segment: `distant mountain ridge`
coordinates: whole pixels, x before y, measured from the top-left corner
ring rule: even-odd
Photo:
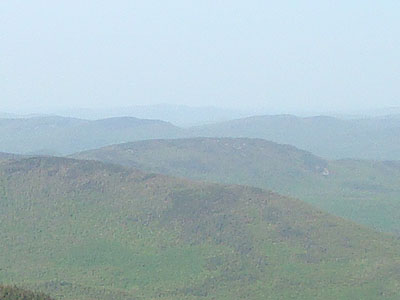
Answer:
[[[238,138],[195,138],[187,139],[141,141],[119,145],[110,146],[73,155],[74,158],[91,159],[138,168],[146,171],[229,184],[243,184],[271,190],[298,198],[321,208],[331,213],[372,227],[380,230],[393,232],[400,235],[400,166],[400,162],[390,161],[339,160],[327,160],[292,146],[279,144],[260,139]]]
[[[23,154],[63,155],[112,144],[137,140],[167,137],[169,138],[182,135],[182,129],[175,126],[170,123],[158,120],[144,120],[131,117],[117,118],[112,118],[93,121],[73,118],[69,118],[54,116],[49,116],[45,117],[36,117],[24,119],[0,119],[0,151]]]
[[[207,124],[229,120],[246,116],[252,115],[251,110],[228,109],[210,106],[201,106],[197,107],[185,105],[161,104],[155,104],[153,105],[137,105],[122,107],[98,108],[85,108],[67,109],[53,110],[52,112],[59,115],[70,117],[76,117],[86,119],[102,119],[112,117],[122,117],[126,116],[139,118],[142,119],[161,119],[165,121],[170,122],[178,126],[186,127],[190,126]]]
[[[15,154],[9,153],[0,152],[0,161],[4,160],[19,159],[24,158],[24,156]]]
[[[256,116],[192,128],[192,136],[223,137],[239,137],[260,138],[284,144],[290,144],[323,157],[336,159],[349,158],[385,160],[395,160],[400,159],[400,118],[394,115],[376,118],[348,119],[342,119],[326,116],[304,117],[298,117],[291,115],[276,115],[272,116]]]
[[[168,122],[157,120],[140,119],[131,117],[118,117],[95,120],[89,120],[52,116],[15,119],[0,119],[0,151],[23,154],[58,155],[66,155],[81,151],[98,148],[113,144],[152,139],[168,139],[198,137],[241,137],[266,139],[283,144],[289,144],[308,151],[325,158],[336,159],[352,158],[357,159],[386,160],[400,160],[400,117],[396,115],[384,117],[357,119],[341,119],[327,116],[305,117],[298,117],[291,115],[276,115],[274,116],[256,116],[213,124],[188,128],[180,128]]]

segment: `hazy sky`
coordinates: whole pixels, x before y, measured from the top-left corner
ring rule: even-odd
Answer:
[[[250,106],[286,110],[305,108],[312,110],[330,110],[393,106],[400,106],[400,0],[300,1],[203,0],[199,1],[153,0],[76,1],[0,0],[0,111],[55,106],[119,106],[164,103],[195,105],[212,105],[237,108]]]

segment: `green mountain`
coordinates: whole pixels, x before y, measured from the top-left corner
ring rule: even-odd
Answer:
[[[0,162],[0,283],[13,284],[48,293],[56,299],[165,299],[328,299],[398,299],[400,295],[400,244],[398,240],[314,209],[302,202],[256,188],[235,185],[229,186],[173,178],[93,161],[81,161],[71,159],[42,157]]]
[[[46,116],[44,117],[21,118],[15,119],[0,119],[0,151],[14,153],[38,155],[62,155],[122,142],[126,142],[144,139],[161,138],[168,138],[179,136],[183,130],[169,123],[157,120],[147,120],[128,117],[118,118],[112,118],[92,121],[79,119],[59,117],[52,117]]]
[[[1,286],[0,284],[0,300],[53,300],[48,296],[47,295],[40,293],[36,293],[29,291],[10,286]]]
[[[243,184],[268,189],[303,200],[331,213],[377,229],[400,234],[400,162],[380,161],[345,160],[328,161],[288,145],[282,145],[258,139],[208,138],[142,141],[112,146],[76,154],[74,158],[92,159],[134,167],[147,171],[230,184]]]
[[[353,119],[342,119],[324,116],[303,118],[290,115],[277,115],[275,116],[257,116],[229,121],[200,127],[193,128],[191,134],[195,136],[222,137],[237,137],[260,138],[280,143],[293,145],[323,157],[335,159],[349,158],[383,160],[400,160],[400,119],[399,115],[375,118]]]

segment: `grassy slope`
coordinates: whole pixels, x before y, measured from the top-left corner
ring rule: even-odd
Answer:
[[[347,120],[324,116],[303,118],[290,115],[279,115],[277,116],[257,116],[229,121],[191,129],[193,136],[236,137],[261,138],[280,143],[289,144],[309,151],[320,156],[335,159],[349,158],[383,160],[400,160],[400,117],[370,118],[351,120]]]
[[[181,135],[181,129],[169,123],[156,120],[147,120],[132,118],[114,118],[92,121],[79,119],[58,117],[35,117],[26,119],[0,119],[0,151],[6,152],[28,154],[38,154],[61,155],[95,148],[117,143],[126,142],[144,139],[159,138],[169,138]]]
[[[198,138],[192,139],[143,141],[113,146],[78,154],[74,157],[98,160],[136,167],[144,170],[178,176],[227,183],[244,184],[269,189],[299,198],[329,212],[384,231],[400,233],[400,163],[392,162],[362,161],[350,160],[328,161],[291,146],[277,144],[263,140],[255,139]],[[324,177],[324,169],[329,170],[329,175]]]
[[[30,158],[18,161],[4,162],[0,165],[0,280],[3,284],[15,284],[48,292],[57,299],[64,295],[66,299],[317,299],[397,299],[400,295],[400,246],[397,240],[313,209],[304,203],[254,188],[238,186],[226,186],[176,179],[94,162],[55,158]]]

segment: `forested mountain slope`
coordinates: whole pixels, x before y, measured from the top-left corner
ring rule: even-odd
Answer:
[[[75,154],[75,158],[92,159],[134,167],[148,171],[183,177],[226,183],[242,184],[259,187],[300,198],[329,212],[375,228],[400,234],[400,163],[387,161],[339,160],[326,160],[292,146],[278,144],[258,139],[206,138],[144,141],[111,146],[96,150]]]
[[[172,178],[92,161],[42,157],[2,162],[0,166],[0,253],[0,282],[38,289],[49,293],[56,299],[286,299],[397,299],[400,295],[400,246],[397,239],[381,234],[319,211],[304,203],[256,188],[240,186],[227,186]]]

